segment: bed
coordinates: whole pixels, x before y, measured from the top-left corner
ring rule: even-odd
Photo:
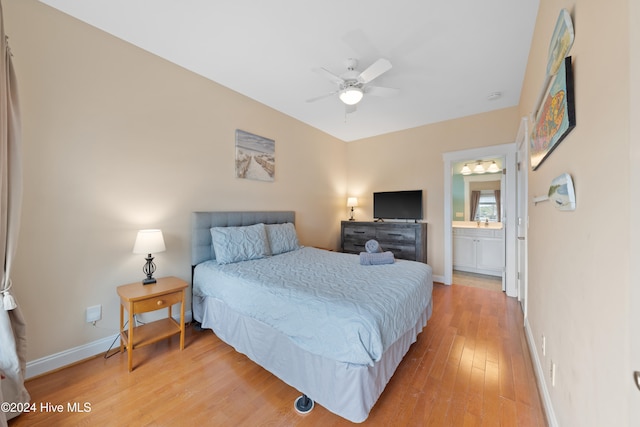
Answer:
[[[365,420],[404,356],[432,314],[432,270],[427,264],[402,260],[386,265],[361,266],[357,255],[334,252],[300,245],[295,231],[295,213],[291,211],[276,212],[193,212],[192,220],[193,317],[204,329],[211,329],[222,340],[303,394],[295,403],[300,412],[311,410],[314,401],[347,420],[358,423]]]

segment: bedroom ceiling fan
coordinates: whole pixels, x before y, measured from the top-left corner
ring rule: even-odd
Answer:
[[[324,68],[318,68],[313,70],[326,77],[338,86],[337,90],[320,96],[308,99],[307,102],[313,102],[338,94],[339,99],[345,104],[345,110],[347,114],[356,111],[356,105],[361,101],[365,94],[375,96],[392,96],[398,93],[398,89],[374,86],[368,86],[369,83],[392,68],[392,64],[387,59],[381,58],[379,59],[362,72],[357,71],[358,60],[350,58],[345,61],[347,71],[339,76],[331,72]]]

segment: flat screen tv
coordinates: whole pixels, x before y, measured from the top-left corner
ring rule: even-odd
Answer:
[[[419,220],[423,219],[422,198],[422,190],[414,190],[410,191],[375,192],[373,195],[373,216],[377,219],[396,219]]]

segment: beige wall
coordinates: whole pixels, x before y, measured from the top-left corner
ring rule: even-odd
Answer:
[[[575,81],[577,126],[536,172],[529,172],[529,191],[531,196],[545,194],[552,179],[564,172],[571,173],[575,184],[577,208],[574,212],[558,212],[549,203],[529,206],[529,321],[557,420],[561,426],[631,425],[628,415],[628,392],[633,387],[629,365],[629,325],[630,261],[628,249],[630,245],[630,171],[628,159],[630,153],[629,74],[629,2],[561,1],[542,0],[520,102],[521,116],[531,112],[544,78],[549,41],[561,7],[571,11],[576,32],[575,42],[571,52]],[[555,388],[550,385],[549,374],[551,360],[557,367]],[[541,340],[543,333],[546,337],[546,357],[541,353]]]
[[[359,207],[356,208],[356,219],[367,220],[373,219],[372,193],[378,191],[408,190],[423,189],[424,218],[428,225],[428,263],[433,267],[435,276],[444,276],[444,170],[443,153],[514,142],[520,122],[517,108],[509,108],[444,122],[348,143],[348,194],[358,197]]]
[[[15,293],[28,323],[28,361],[37,359],[114,334],[118,327],[118,303],[115,286],[141,279],[144,256],[131,254],[138,228],[162,228],[168,251],[156,255],[157,276],[174,275],[190,281],[190,212],[197,210],[295,210],[302,244],[337,248],[339,240],[339,221],[346,217],[346,148],[345,143],[69,17],[34,0],[4,0],[3,5],[19,83],[23,122],[24,164],[24,204],[18,251],[14,269]],[[276,179],[271,183],[234,178],[234,131],[238,128],[276,140]],[[85,307],[102,303],[103,317],[95,328],[84,322]]]

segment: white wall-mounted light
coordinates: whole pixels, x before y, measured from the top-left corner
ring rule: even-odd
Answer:
[[[479,174],[483,174],[487,172],[490,173],[496,173],[501,172],[501,170],[495,161],[491,161],[491,164],[486,169],[484,164],[490,161],[483,162],[482,160],[477,160],[473,162],[476,164],[472,170],[466,162],[462,168],[461,167],[460,173],[463,175]]]
[[[342,102],[347,105],[354,105],[361,101],[363,97],[363,92],[361,88],[355,87],[348,87],[340,92],[339,97]]]
[[[473,172],[477,174],[481,174],[485,173],[485,171],[484,167],[480,161],[478,161],[477,165],[474,167]]]
[[[495,161],[492,161],[492,162],[488,169],[487,168],[487,172],[492,173],[496,173],[500,171],[500,170],[497,165]]]

